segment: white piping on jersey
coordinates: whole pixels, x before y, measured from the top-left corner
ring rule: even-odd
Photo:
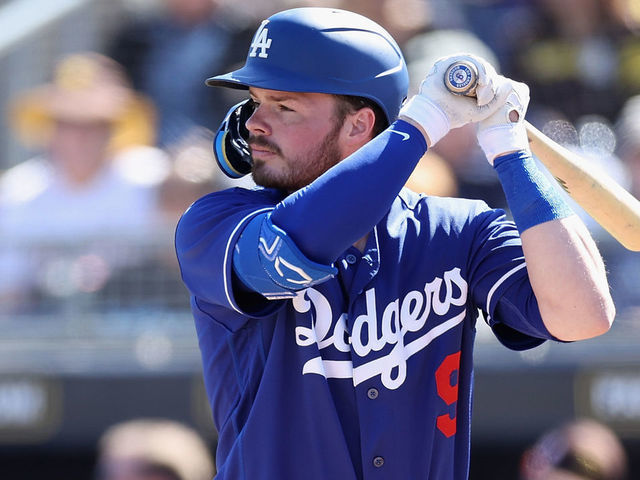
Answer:
[[[489,292],[487,296],[486,307],[487,315],[488,313],[487,322],[488,322],[490,318],[490,304],[493,295],[499,286],[511,276],[518,271],[526,267],[526,262],[524,261],[524,257],[518,257],[513,260],[523,260],[523,262],[517,266],[513,268],[503,275],[492,287]]]
[[[240,220],[229,237],[225,250],[224,261],[222,266],[223,270],[222,274],[224,286],[225,294],[228,302],[235,311],[241,314],[245,313],[240,310],[232,299],[229,286],[229,282],[230,278],[227,274],[227,266],[231,256],[229,255],[232,241],[235,237],[235,235],[239,228],[248,220],[259,214],[273,209],[272,207],[268,207],[252,212]],[[228,265],[232,269],[232,265]]]

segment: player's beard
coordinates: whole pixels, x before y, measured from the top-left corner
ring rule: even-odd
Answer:
[[[250,138],[249,143],[253,145],[266,147],[285,160],[283,168],[278,172],[270,170],[267,163],[260,159],[254,159],[252,174],[254,182],[258,185],[270,188],[274,188],[290,192],[296,191],[310,183],[330,168],[340,162],[342,158],[338,142],[338,136],[342,125],[337,121],[334,127],[317,146],[309,149],[303,154],[293,157],[285,158],[277,146],[262,137]]]

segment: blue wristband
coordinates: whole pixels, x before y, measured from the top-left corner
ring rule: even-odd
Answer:
[[[517,227],[521,233],[531,227],[549,221],[570,216],[574,213],[561,196],[559,191],[537,166],[532,156],[526,150],[498,157],[494,161],[494,166],[504,190],[506,199]]]

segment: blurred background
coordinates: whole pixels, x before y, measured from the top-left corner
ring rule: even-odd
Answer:
[[[394,35],[406,55],[414,91],[437,57],[463,51],[486,56],[501,72],[531,86],[530,122],[640,196],[640,0],[260,0],[0,0],[0,251],[0,470],[3,479],[175,478],[185,480],[211,477],[206,453],[214,452],[216,438],[200,376],[200,359],[185,289],[181,283],[173,249],[173,231],[180,214],[200,195],[235,184],[249,185],[251,180],[229,181],[218,171],[211,153],[211,137],[228,109],[242,98],[242,92],[204,87],[204,79],[242,64],[252,35],[262,19],[276,11],[297,6],[333,6],[362,13],[384,25]],[[550,478],[554,466],[582,474],[573,478],[621,478],[626,462],[627,478],[640,478],[640,254],[626,251],[576,206],[605,256],[618,315],[613,330],[602,338],[571,344],[547,344],[523,353],[501,347],[480,321],[478,329],[471,479]],[[499,183],[476,144],[473,127],[451,131],[420,163],[408,186],[429,194],[485,199],[492,207],[506,207]],[[189,429],[206,445],[199,473],[186,473],[168,460],[156,469],[151,448],[118,465],[104,459],[119,458],[103,438],[115,425],[136,421],[115,444],[139,446],[156,433],[182,439],[162,422]],[[174,477],[142,476],[170,469]],[[129,469],[140,477],[116,477]]]

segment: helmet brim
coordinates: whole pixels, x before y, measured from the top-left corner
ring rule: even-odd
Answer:
[[[205,82],[206,85],[214,87],[223,87],[246,90],[252,87],[283,91],[301,92],[334,93],[335,87],[328,82],[310,78],[294,71],[279,69],[274,67],[266,68],[257,68],[251,65],[246,65],[239,69],[225,74],[208,78]],[[358,90],[354,88],[354,94]]]
[[[378,98],[367,94],[358,82],[345,81],[335,78],[328,79],[324,78],[310,78],[294,71],[271,68],[267,69],[257,68],[246,65],[240,69],[205,79],[205,85],[213,87],[223,87],[242,90],[247,90],[251,87],[261,88],[271,90],[291,92],[307,92],[350,95],[368,98],[383,107],[384,103]],[[383,109],[389,123],[393,121],[390,117],[388,112]]]
[[[229,73],[212,77],[206,79],[205,84],[212,87],[224,87],[238,89],[248,89],[250,85],[234,77],[235,72],[231,72]]]

